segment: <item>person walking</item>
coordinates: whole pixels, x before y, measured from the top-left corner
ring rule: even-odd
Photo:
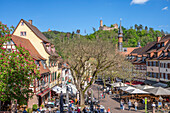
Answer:
[[[156,105],[154,101],[152,105],[153,109],[153,113],[155,113],[155,109]]]
[[[138,104],[136,100],[134,103],[135,109],[136,112],[137,110]]]
[[[130,100],[129,100],[128,104],[129,112],[131,109],[132,104]]]
[[[109,106],[107,112],[107,113],[111,113],[110,110]]]

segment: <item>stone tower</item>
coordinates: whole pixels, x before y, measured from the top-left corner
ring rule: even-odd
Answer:
[[[103,22],[104,21],[100,20],[100,27],[103,27]]]
[[[118,32],[118,50],[121,51],[123,50],[123,44],[122,46],[123,38],[123,31],[121,25],[121,21],[120,19],[120,24]]]

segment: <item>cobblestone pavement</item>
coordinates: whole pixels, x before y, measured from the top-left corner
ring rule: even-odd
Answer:
[[[125,105],[125,110],[122,110],[121,111],[119,102],[111,98],[110,95],[106,95],[105,99],[99,99],[100,101],[100,105],[102,105],[107,109],[109,106],[110,108],[112,113],[144,113],[146,112],[139,110],[141,111],[135,111],[133,107],[130,112],[129,110],[128,112],[128,106]],[[93,91],[95,98],[98,98],[98,90],[97,86],[99,86],[95,84],[90,87],[94,90]],[[99,96],[102,92],[101,89],[100,91],[99,89]]]

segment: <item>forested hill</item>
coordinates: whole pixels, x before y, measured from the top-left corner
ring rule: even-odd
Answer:
[[[153,28],[149,28],[146,26],[145,25],[144,29],[142,25],[139,25],[139,26],[135,24],[134,28],[132,27],[129,29],[127,29],[122,26],[123,32],[123,46],[126,47],[136,47],[138,42],[142,43],[141,44],[141,46],[145,46],[148,42],[156,41],[156,37],[161,36],[165,34],[163,30],[159,31],[160,30],[154,30]],[[93,29],[94,31],[95,32],[89,35],[85,35],[85,36],[78,34],[80,33],[79,29],[75,34],[74,32],[70,33],[66,33],[57,31],[53,31],[43,32],[43,33],[51,42],[56,43],[60,40],[64,40],[68,38],[75,38],[82,37],[91,39],[95,38],[99,38],[108,39],[113,41],[113,43],[117,43],[118,41],[118,30],[116,29],[108,31],[103,31],[101,30],[95,31],[95,29]]]

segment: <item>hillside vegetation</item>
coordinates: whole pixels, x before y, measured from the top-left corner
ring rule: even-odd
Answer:
[[[138,42],[142,43],[141,44],[141,46],[145,46],[148,42],[156,41],[156,37],[161,36],[165,34],[163,30],[159,31],[160,30],[155,30],[152,28],[148,28],[147,26],[143,27],[140,23],[140,25],[135,24],[133,29],[133,27],[132,27],[129,29],[127,29],[122,26],[123,32],[123,46],[126,47],[136,47]],[[108,31],[104,31],[100,30],[96,31],[95,30],[93,27],[94,33],[87,35],[80,35],[80,30],[76,30],[78,31],[75,33],[74,32],[70,33],[66,33],[57,31],[53,31],[43,32],[43,33],[51,42],[55,44],[56,43],[59,41],[65,41],[66,39],[73,38],[89,38],[87,39],[102,38],[107,40],[111,40],[113,43],[114,44],[118,42],[118,29],[116,29]]]

